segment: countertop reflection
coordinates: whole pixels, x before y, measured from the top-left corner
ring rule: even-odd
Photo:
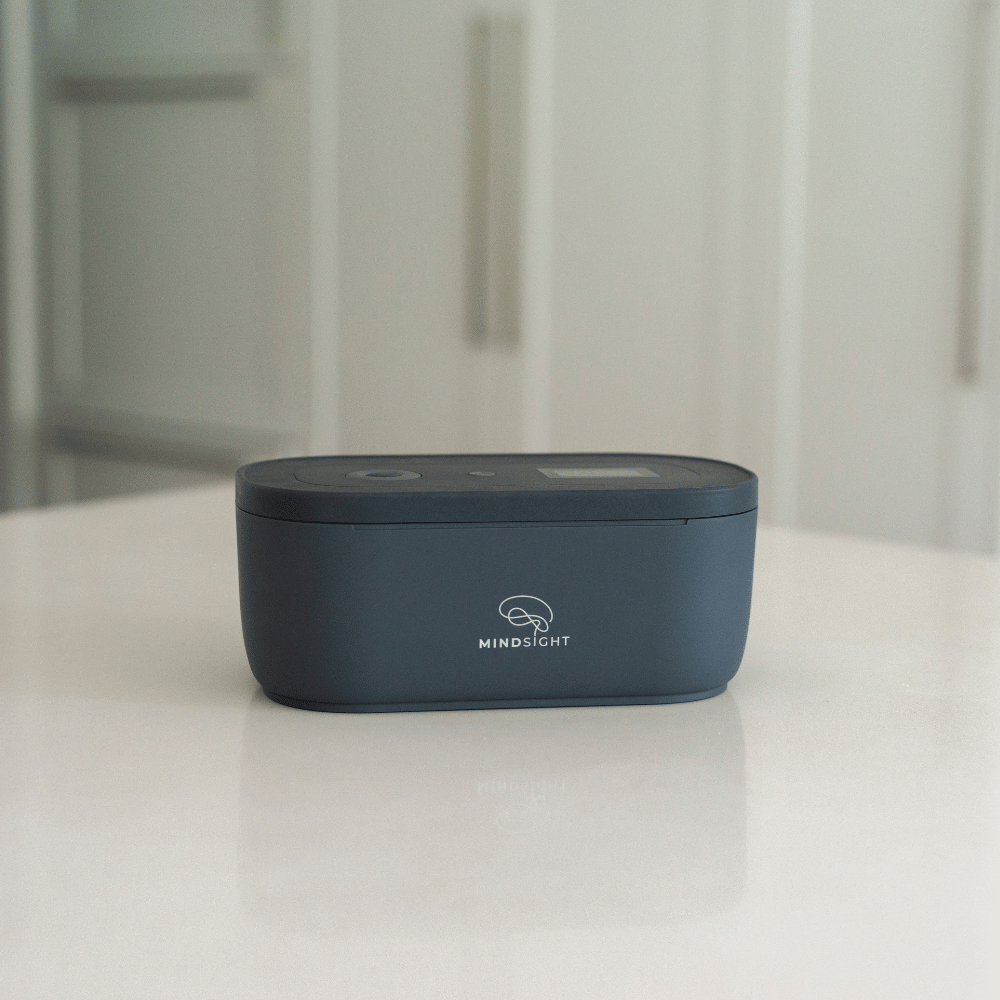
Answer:
[[[259,691],[248,706],[240,765],[240,880],[243,905],[253,920],[320,933],[457,930],[473,933],[507,928],[623,926],[681,920],[730,908],[743,894],[746,875],[746,792],[743,734],[739,712],[731,694],[663,709],[657,706],[344,716],[308,713],[274,704]]]

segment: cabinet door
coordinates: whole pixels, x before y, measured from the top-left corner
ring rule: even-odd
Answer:
[[[46,126],[49,356],[46,409],[52,453],[126,458],[150,446],[166,464],[211,470],[248,454],[315,447],[317,420],[330,428],[323,445],[345,452],[628,450],[702,454],[738,462],[759,472],[763,520],[989,550],[996,549],[998,462],[992,252],[996,239],[997,27],[993,5],[934,0],[898,7],[788,0],[668,3],[657,0],[394,0],[311,5],[337,26],[320,45],[301,4],[114,5],[84,0],[52,9]],[[329,186],[328,269],[317,267],[316,189]],[[320,300],[338,349],[314,353]],[[316,67],[336,67],[336,86],[317,99]],[[319,123],[336,139],[316,156]]]
[[[508,163],[499,176],[502,157],[511,153],[507,135],[500,141],[500,117],[520,123],[524,33],[520,12],[496,10],[464,0],[436,0],[432,2],[343,0],[339,6],[339,322],[341,378],[340,449],[350,453],[516,451],[523,446],[522,395],[523,331],[520,325],[520,275],[497,291],[495,306],[513,318],[503,329],[485,319],[491,257],[495,266],[505,247],[486,244],[507,225],[506,251],[519,239],[521,204],[512,176],[520,162]],[[489,190],[504,186],[510,196],[490,214]]]
[[[472,3],[462,0],[370,4],[345,0],[340,5],[340,354],[342,362],[342,447],[349,451],[526,449],[704,451],[709,365],[704,330],[716,320],[711,292],[720,263],[713,257],[720,150],[713,117],[725,111],[731,16],[714,4],[631,0],[626,4]],[[495,292],[495,309],[515,316],[507,325],[478,322],[477,309]],[[515,280],[505,287],[495,277],[513,247]]]
[[[770,459],[769,365],[773,358],[774,213],[779,161],[781,25],[776,4],[661,3],[656,0],[631,0],[627,3],[560,3],[555,6],[553,41],[553,150],[551,443],[559,450],[629,450],[712,455],[759,467]]]
[[[827,2],[772,4],[664,4],[636,0],[623,4],[556,4],[551,438],[554,448],[625,448],[703,453],[744,463],[761,475],[761,516],[779,523],[993,551],[997,544],[998,445],[995,370],[998,33],[995,5],[941,0],[898,6]]]
[[[81,0],[73,5],[52,4],[45,26],[43,125],[46,177],[44,261],[47,340],[44,410],[49,499],[81,498],[229,472],[245,457],[304,447],[308,412],[307,247],[305,210],[307,134],[301,126],[306,100],[300,24],[294,9],[226,0],[126,4]]]
[[[986,68],[995,57],[996,24],[978,14],[992,6],[945,0],[899,5],[823,2],[813,4],[806,219],[804,245],[801,386],[797,497],[797,520],[808,526],[927,543],[945,543],[986,550],[996,549],[996,433],[990,413],[995,382],[982,350],[976,372],[962,371],[960,351],[964,267],[985,267],[968,254],[984,224],[987,198],[976,200],[977,174],[987,164],[975,151],[996,136],[996,123],[973,110],[984,102],[996,109],[995,87]],[[985,313],[964,332],[985,347]]]

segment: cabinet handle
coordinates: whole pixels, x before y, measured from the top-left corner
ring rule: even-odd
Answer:
[[[970,7],[969,41],[966,87],[967,92],[964,197],[959,272],[960,289],[956,359],[958,381],[971,386],[981,377],[995,251],[993,230],[996,211],[994,190],[997,173],[1000,103],[1000,33],[996,0],[979,0]]]
[[[511,344],[518,342],[521,287],[521,215],[522,185],[524,20],[519,14],[481,15],[472,25],[469,173],[468,256],[468,325],[471,337],[480,343]]]

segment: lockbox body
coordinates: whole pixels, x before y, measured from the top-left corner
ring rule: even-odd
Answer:
[[[723,692],[742,660],[749,620],[756,525],[757,478],[738,466],[703,459],[639,454],[309,457],[254,463],[238,470],[236,491],[240,597],[246,651],[254,675],[270,699],[295,707],[347,712],[654,703],[694,700]]]

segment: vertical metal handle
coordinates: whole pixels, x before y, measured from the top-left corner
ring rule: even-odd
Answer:
[[[284,23],[285,15],[283,7],[283,0],[257,0],[256,9],[256,18],[263,49],[274,52],[280,50],[285,27]]]
[[[997,171],[1000,101],[998,71],[1000,67],[997,7],[996,0],[977,0],[970,8],[969,53],[967,77],[966,150],[962,231],[959,272],[960,288],[956,359],[958,380],[968,385],[976,383],[982,372],[983,344],[988,319],[990,287],[995,251],[993,244],[993,218],[996,212],[994,189]]]
[[[520,14],[487,15],[476,20],[472,30],[469,175],[468,322],[471,337],[480,342],[515,343],[519,337],[521,282],[521,213],[522,185],[524,21]]]

